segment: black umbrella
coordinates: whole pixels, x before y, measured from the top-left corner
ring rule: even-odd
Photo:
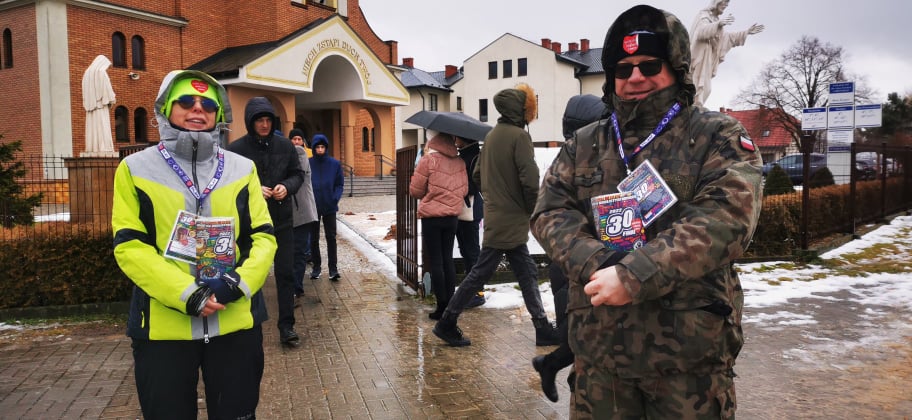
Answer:
[[[420,111],[404,121],[429,129],[476,141],[483,141],[486,135],[492,128],[492,127],[462,113],[458,112],[426,111]]]

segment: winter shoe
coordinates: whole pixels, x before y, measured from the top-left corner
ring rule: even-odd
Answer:
[[[471,343],[469,339],[464,336],[461,330],[457,325],[458,316],[446,310],[442,315],[440,320],[436,323],[433,332],[437,337],[444,341],[449,345],[455,347],[469,346]]]
[[[536,336],[536,346],[551,346],[560,344],[559,331],[555,325],[547,320],[547,318],[533,318],[533,325],[535,326]]]
[[[547,354],[542,356],[537,356],[532,359],[533,366],[540,375],[542,391],[548,399],[553,402],[558,402],[559,396],[556,388],[555,381],[556,375],[559,369],[554,369],[548,362]]]
[[[298,347],[300,343],[300,338],[294,330],[290,328],[280,329],[280,340],[283,345],[291,347]]]
[[[461,330],[458,326],[453,326],[449,328],[442,328],[438,321],[433,330],[433,333],[439,338],[444,341],[450,346],[456,347],[469,346],[472,342],[464,336]]]
[[[468,303],[466,306],[467,310],[469,308],[473,308],[481,306],[485,304],[486,300],[483,294],[479,293],[472,297],[472,298]]]

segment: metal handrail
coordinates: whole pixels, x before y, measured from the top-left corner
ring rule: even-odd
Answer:
[[[378,160],[379,170],[379,179],[383,180],[383,175],[384,173],[383,168],[384,164],[391,166],[395,171],[396,165],[395,161],[388,157],[382,154],[375,154],[375,156]]]
[[[347,164],[343,162],[340,162],[341,165],[343,169],[343,171],[347,171],[350,179],[349,184],[349,197],[353,196],[353,187],[354,175],[353,177],[354,170],[352,166]]]

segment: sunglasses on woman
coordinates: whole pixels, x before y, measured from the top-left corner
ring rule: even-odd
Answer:
[[[198,100],[203,110],[208,113],[213,113],[218,111],[220,107],[217,102],[209,98],[193,96],[191,95],[182,95],[173,102],[175,103],[185,110],[191,110]]]
[[[641,74],[646,77],[658,75],[662,70],[663,60],[661,59],[654,59],[641,62],[637,64],[627,63],[618,63],[615,67],[615,79],[626,79],[630,77],[635,67],[639,68]]]

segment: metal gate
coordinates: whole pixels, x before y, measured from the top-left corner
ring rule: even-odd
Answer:
[[[415,168],[415,160],[417,156],[418,146],[409,146],[396,150],[396,247],[397,251],[396,262],[398,278],[423,295],[423,287],[419,287],[418,233],[417,216],[417,201],[409,195],[409,184]]]

